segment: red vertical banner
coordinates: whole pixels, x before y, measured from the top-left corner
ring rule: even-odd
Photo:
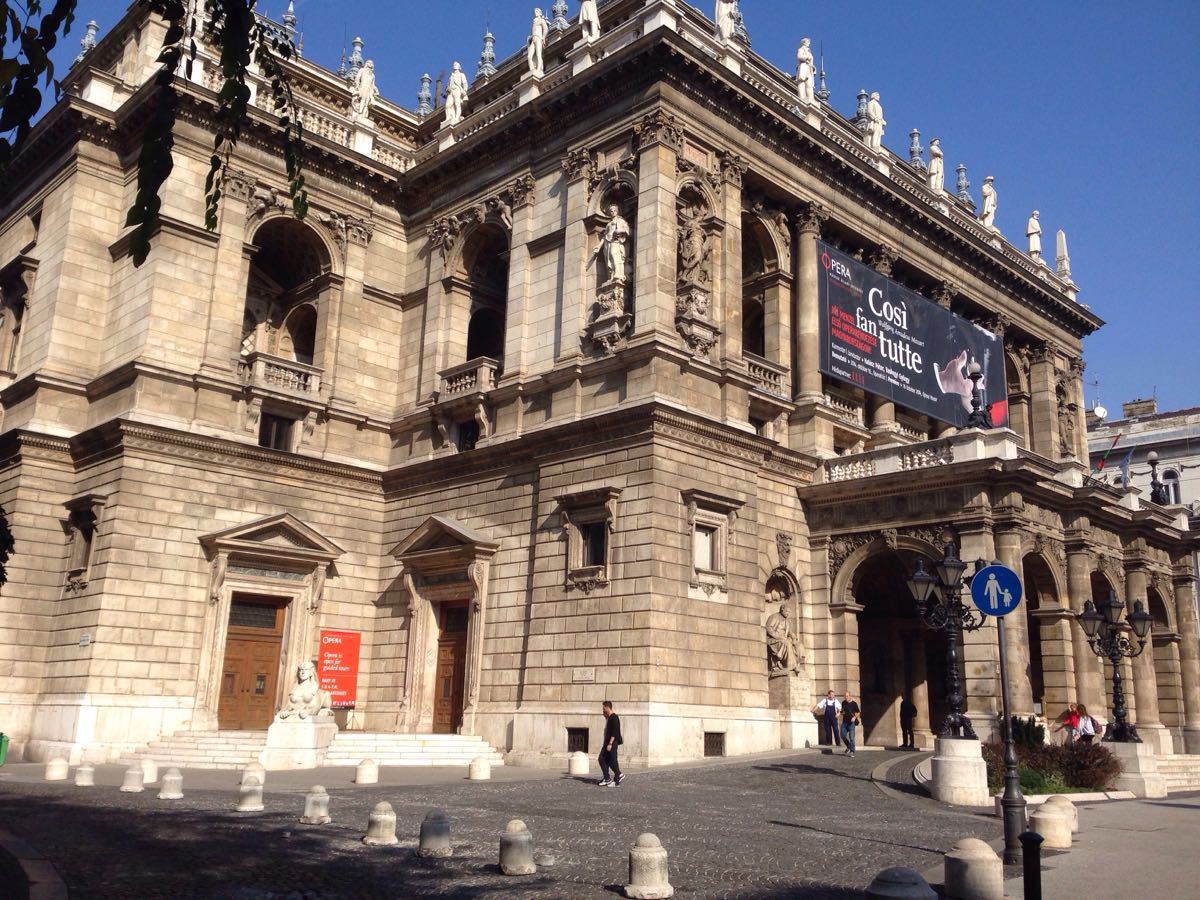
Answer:
[[[320,688],[330,694],[333,708],[355,708],[356,702],[361,638],[361,634],[357,632],[322,630],[320,634],[320,645],[318,659],[318,676]]]

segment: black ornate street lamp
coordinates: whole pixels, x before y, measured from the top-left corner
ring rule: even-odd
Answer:
[[[953,543],[946,542],[942,560],[935,564],[935,575],[926,571],[924,558],[918,556],[915,570],[908,580],[908,586],[916,601],[919,614],[929,628],[945,632],[947,636],[947,669],[946,682],[949,711],[946,715],[940,735],[944,737],[960,737],[978,739],[969,719],[964,713],[963,678],[960,673],[958,646],[963,631],[975,631],[983,625],[985,619],[976,612],[973,606],[962,602],[963,576],[967,567],[957,556],[957,549]]]
[[[1168,500],[1165,485],[1158,477],[1158,462],[1159,458],[1156,451],[1151,451],[1147,457],[1151,470],[1151,479],[1150,502],[1160,505],[1168,505]]]
[[[1126,721],[1127,712],[1120,668],[1121,659],[1138,657],[1146,647],[1145,639],[1151,630],[1152,618],[1145,610],[1142,601],[1135,601],[1133,612],[1127,614],[1125,623],[1120,621],[1124,606],[1111,590],[1107,601],[1101,601],[1099,608],[1090,600],[1086,601],[1083,612],[1077,614],[1077,618],[1086,635],[1092,651],[1099,657],[1108,659],[1113,666],[1112,695],[1114,721],[1107,723],[1103,740],[1107,742],[1126,742],[1141,743],[1135,724]],[[1130,628],[1137,640],[1136,646],[1129,636]]]
[[[968,416],[966,428],[994,428],[987,409],[982,406],[982,393],[979,387],[979,383],[983,376],[982,368],[977,361],[972,361],[968,367],[968,376],[972,383],[972,409]]]

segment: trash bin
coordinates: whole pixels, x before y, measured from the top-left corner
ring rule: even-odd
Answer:
[[[0,767],[4,764],[9,743],[9,739],[7,735],[3,733],[0,733]]]

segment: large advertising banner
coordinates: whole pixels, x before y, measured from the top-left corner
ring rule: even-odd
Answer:
[[[357,632],[322,630],[319,635],[318,678],[320,689],[330,693],[333,708],[355,708],[360,654],[361,634]]]
[[[819,240],[818,286],[821,348],[820,369],[823,373],[935,419],[963,428],[971,409],[972,384],[967,374],[970,364],[977,361],[982,368],[981,397],[995,427],[1006,426],[1008,415],[1002,342],[996,335],[941,307]]]

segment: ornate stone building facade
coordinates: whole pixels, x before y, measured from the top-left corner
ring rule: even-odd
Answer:
[[[65,98],[46,115],[10,173],[0,215],[4,323],[0,497],[18,542],[0,598],[0,697],[4,728],[27,757],[117,758],[167,734],[265,729],[299,661],[316,656],[322,630],[358,633],[362,646],[352,727],[387,733],[457,731],[481,736],[515,762],[561,761],[570,746],[599,747],[599,701],[611,697],[624,717],[626,756],[639,765],[795,746],[816,738],[813,692],[861,691],[869,743],[897,743],[899,697],[913,695],[926,742],[941,710],[943,643],[920,627],[903,580],[917,556],[937,557],[949,535],[967,560],[999,558],[1023,575],[1029,600],[1011,628],[1016,713],[1053,712],[1075,698],[1105,710],[1104,674],[1071,616],[1097,593],[1147,600],[1165,635],[1166,666],[1144,656],[1130,667],[1138,726],[1164,752],[1200,742],[1200,690],[1190,537],[1173,512],[1086,480],[1080,340],[1102,323],[1075,299],[1075,285],[1014,248],[909,160],[871,149],[862,131],[819,99],[800,101],[795,82],[677,0],[609,0],[595,41],[581,40],[578,25],[550,31],[540,77],[516,57],[476,80],[446,126],[442,106],[420,116],[305,60],[290,67],[308,135],[309,216],[291,215],[270,104],[260,86],[213,232],[201,224],[216,74],[206,57],[182,86],[174,166],[150,260],[135,269],[123,224],[162,26],[133,9],[68,74]],[[818,370],[817,237],[1004,337],[1011,429],[961,432],[825,376]],[[995,730],[999,688],[995,630],[989,626],[965,638],[969,710],[983,733]]]

